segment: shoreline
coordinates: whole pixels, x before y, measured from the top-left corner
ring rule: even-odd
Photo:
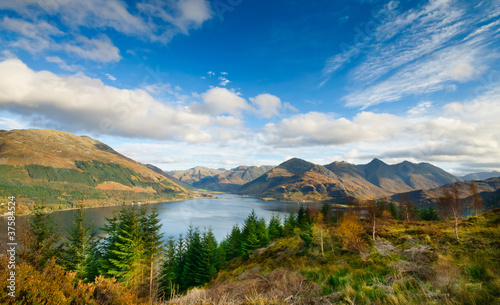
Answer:
[[[221,199],[221,197],[211,195],[210,197],[199,195],[201,196],[196,196],[179,199],[169,200],[161,200],[143,201],[126,203],[124,202],[117,204],[111,204],[92,206],[84,206],[84,209],[100,208],[109,207],[127,206],[136,205],[147,205],[159,203],[179,202],[184,201],[196,199]],[[49,214],[56,212],[76,210],[80,207],[76,206],[75,207],[53,210],[49,210],[48,213]],[[18,217],[28,216],[33,215],[30,213],[17,214],[16,212],[15,216]],[[7,212],[0,215],[0,217],[6,217],[11,216]]]

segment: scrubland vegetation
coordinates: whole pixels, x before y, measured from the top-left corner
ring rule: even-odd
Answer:
[[[494,304],[500,303],[500,208],[466,218],[457,218],[457,231],[454,223],[438,216],[447,217],[443,209],[418,209],[407,203],[358,202],[345,211],[335,211],[327,204],[320,211],[304,207],[281,220],[276,214],[268,224],[254,213],[250,214],[241,227],[235,226],[222,242],[217,243],[211,231],[191,227],[183,238],[165,238],[160,234],[158,214],[133,207],[125,207],[109,220],[105,229],[107,236],[98,242],[94,237],[91,227],[84,223],[84,210],[79,210],[74,219],[74,227],[67,232],[57,232],[43,206],[37,205],[29,227],[24,230],[23,246],[18,254],[16,299],[8,296],[6,286],[0,289],[0,302],[10,304],[278,304]],[[7,260],[1,259],[0,282],[5,283],[8,275]]]

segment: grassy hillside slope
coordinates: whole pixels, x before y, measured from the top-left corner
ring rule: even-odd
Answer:
[[[500,304],[500,208],[479,216],[462,219],[460,223],[460,244],[454,237],[452,229],[444,222],[406,222],[387,219],[380,223],[376,241],[371,240],[371,221],[359,220],[362,230],[360,237],[365,247],[359,251],[349,251],[346,247],[338,224],[327,224],[317,218],[311,228],[311,240],[300,238],[305,234],[298,229],[290,236],[276,240],[266,248],[256,250],[248,260],[236,259],[223,269],[212,282],[204,287],[192,290],[185,295],[173,299],[169,304]],[[321,244],[325,250],[322,255]]]
[[[188,193],[185,189],[175,184],[164,176],[120,154],[105,144],[86,136],[78,136],[60,131],[27,129],[27,130],[0,131],[0,198],[4,199],[8,196],[15,196],[20,206],[17,210],[18,214],[27,210],[26,206],[34,202],[43,200],[53,209],[70,208],[76,203],[83,203],[89,205],[116,204],[122,202],[167,200],[186,197]]]

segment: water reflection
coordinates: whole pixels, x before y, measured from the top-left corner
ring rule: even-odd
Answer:
[[[264,217],[268,222],[274,212],[283,216],[288,215],[290,211],[297,211],[301,205],[294,203],[289,203],[274,201],[264,201],[256,198],[246,197],[230,194],[219,195],[220,199],[209,199],[203,198],[177,202],[158,203],[147,207],[156,206],[161,219],[162,230],[165,234],[165,238],[171,235],[178,237],[180,233],[185,233],[189,225],[196,227],[205,228],[212,228],[215,236],[220,242],[231,229],[234,224],[242,224],[244,220],[253,209],[256,211],[257,215]],[[122,207],[103,207],[101,208],[85,209],[87,220],[95,224],[96,229],[103,227],[106,223],[105,217],[112,217],[114,212]],[[69,211],[62,211],[53,213],[53,218],[60,226],[61,230],[66,231],[71,224],[73,215],[76,211],[73,210]],[[1,227],[0,238],[1,242],[5,243],[7,224],[7,218],[0,218]],[[16,227],[21,228],[21,224],[26,220],[26,217],[17,217],[16,223]],[[311,207],[318,208],[318,204],[311,204]]]

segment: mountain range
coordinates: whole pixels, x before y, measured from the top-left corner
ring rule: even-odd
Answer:
[[[77,202],[84,202],[92,205],[130,201],[154,201],[186,198],[199,188],[209,190],[230,192],[270,199],[288,201],[325,201],[341,203],[353,198],[365,199],[386,198],[397,200],[400,193],[407,193],[414,202],[430,204],[443,194],[446,186],[455,183],[463,190],[463,198],[467,197],[470,183],[439,168],[429,163],[412,163],[407,161],[390,165],[378,159],[374,159],[367,164],[357,165],[345,162],[335,162],[322,166],[295,157],[277,166],[240,166],[229,170],[197,167],[182,171],[165,171],[151,164],[141,164],[117,152],[105,144],[86,136],[78,136],[60,131],[27,129],[23,130],[0,131],[0,198],[15,195],[25,202],[44,200],[62,208],[71,206]],[[500,178],[481,179],[485,177],[495,176],[497,172],[466,175],[464,179],[475,180],[479,193],[485,198],[497,198]]]
[[[500,172],[498,171],[493,171],[489,172],[484,172],[472,173],[461,177],[461,179],[466,181],[479,180],[484,180],[496,177],[500,177]]]
[[[421,163],[417,164],[406,161],[395,165],[389,165],[378,159],[374,159],[370,163],[363,165],[356,165],[345,162],[336,162],[323,166],[311,163],[297,158],[293,158],[279,165],[255,180],[243,185],[239,191],[243,194],[256,195],[265,198],[272,198],[282,200],[309,200],[316,201],[320,200],[341,201],[346,201],[349,197],[363,199],[379,198],[391,194],[420,189],[428,189],[455,182],[460,181],[458,177],[452,175],[439,168],[427,163]]]
[[[262,166],[240,166],[229,170],[223,169],[212,169],[204,167],[195,167],[188,170],[180,171],[172,171],[166,174],[190,184],[194,187],[216,191],[236,191],[244,184],[254,180],[273,168],[275,166],[268,166],[264,165]]]

